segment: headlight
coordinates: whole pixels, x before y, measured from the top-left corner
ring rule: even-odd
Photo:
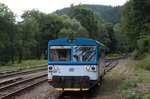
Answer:
[[[52,67],[50,65],[49,70],[52,70]]]
[[[49,71],[52,72],[56,72],[58,69],[58,67],[56,66],[49,66]]]
[[[90,72],[95,72],[96,70],[96,66],[86,66],[86,70]]]
[[[86,66],[86,70],[90,70],[90,66]]]
[[[57,70],[57,67],[55,65],[54,68],[53,66],[54,70]]]
[[[95,67],[91,67],[92,71],[93,70],[97,69]]]

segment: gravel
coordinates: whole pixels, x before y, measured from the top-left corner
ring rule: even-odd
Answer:
[[[58,96],[56,95],[60,93],[59,92],[54,90],[54,88],[50,86],[47,82],[45,82],[41,84],[40,85],[35,87],[30,90],[29,90],[26,92],[25,92],[19,96],[16,96],[15,99],[57,99],[54,97]]]

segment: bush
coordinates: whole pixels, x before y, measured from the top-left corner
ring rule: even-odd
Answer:
[[[142,58],[144,59],[140,61],[138,65],[138,67],[143,68],[149,70],[150,70],[150,53],[148,54],[147,54],[145,58]]]
[[[132,53],[131,58],[135,60],[139,60],[141,55],[140,51],[137,49]]]

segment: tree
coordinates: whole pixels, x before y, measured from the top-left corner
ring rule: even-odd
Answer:
[[[122,14],[123,12],[122,19],[122,27],[123,31],[127,38],[128,44],[129,42],[129,47],[132,51],[136,49],[136,53],[138,50],[139,55],[138,57],[144,53],[149,52],[150,49],[146,47],[148,47],[150,46],[150,42],[148,41],[150,41],[149,37],[150,37],[149,31],[150,27],[150,12],[149,14],[150,10],[149,11],[150,7],[150,0],[143,0],[145,1],[139,0],[132,0],[128,1],[123,7],[123,9]]]
[[[15,35],[16,35],[14,30],[15,28],[15,17],[12,11],[5,5],[0,3],[0,38],[1,36],[0,43],[0,64],[4,64],[10,61],[11,59],[14,64],[15,50],[15,41],[16,43]]]
[[[127,52],[127,47],[128,49],[127,45],[128,47],[125,34],[122,32],[121,28],[121,24],[119,23],[117,24],[115,24],[113,29],[115,33],[115,36],[117,41],[116,46],[117,44],[116,48],[117,46],[116,50],[117,48],[116,52]]]
[[[64,37],[62,38],[68,37],[68,38],[72,36],[73,35],[76,37],[78,37],[83,38],[81,37],[88,38],[89,37],[87,32],[85,28],[81,26],[83,25],[79,24],[81,23],[79,22],[75,19],[70,19],[70,17],[66,15],[62,15],[63,19],[63,27],[60,31],[59,33],[59,37]]]
[[[115,34],[113,29],[113,25],[110,23],[104,23],[102,26],[102,30],[100,35],[102,36],[100,36],[102,43],[104,43],[105,46],[109,48],[109,51],[113,53],[114,52],[116,52],[116,46],[117,42]]]
[[[31,19],[36,22],[33,22],[38,24],[38,29],[35,30],[38,30],[37,33],[34,34],[34,38],[36,42],[36,46],[37,47],[33,48],[32,55],[34,55],[35,58],[40,59],[41,59],[42,54],[44,53],[43,50],[43,42],[44,38],[43,37],[43,32],[46,30],[43,29],[45,25],[46,19],[47,14],[46,16],[46,14],[39,11],[39,10],[34,9],[32,10],[28,10],[23,13],[22,17],[24,20],[27,19]]]
[[[47,55],[45,54],[47,49],[47,44],[49,40],[56,39],[58,38],[58,34],[63,27],[63,18],[60,16],[56,14],[47,14],[44,19],[42,25],[41,41],[41,44],[40,42],[41,46],[42,52],[45,56],[46,59]]]
[[[32,18],[25,18],[23,22],[21,22],[22,38],[21,36],[22,40],[22,46],[24,50],[23,53],[24,51],[24,55],[25,59],[32,59],[33,55],[34,56],[32,52],[35,52],[33,51],[37,44],[38,43],[35,38],[36,34],[40,33],[39,32],[39,24],[36,22],[37,21]]]
[[[83,27],[86,28],[86,29],[88,33],[90,38],[95,39],[97,39],[97,34],[98,36],[97,31],[98,33],[97,29],[98,31],[97,21],[94,13],[90,10],[81,5],[77,5],[79,6],[75,6],[71,7],[71,9],[69,15],[71,18],[75,18],[76,20],[80,22]]]
[[[129,47],[127,47],[131,50],[129,51],[133,51],[137,46],[137,36],[140,34],[136,32],[134,32],[135,26],[136,23],[134,23],[133,10],[132,3],[133,5],[133,0],[131,0],[126,3],[125,4],[123,7],[122,14],[122,21],[121,19],[122,23],[121,24],[123,32],[127,37],[127,42]]]
[[[146,52],[149,52],[150,48],[150,32],[149,34],[150,26],[150,12],[149,14],[150,10],[150,0],[143,0],[145,1],[137,0],[133,0],[133,6],[134,14],[133,14],[135,25],[135,32],[139,33],[138,34],[137,41],[137,45],[140,53],[142,54]]]

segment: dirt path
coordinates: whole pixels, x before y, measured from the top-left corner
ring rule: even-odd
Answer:
[[[103,79],[102,83],[99,87],[98,85],[97,92],[94,99],[121,99],[121,97],[118,92],[119,91],[117,91],[120,86],[124,80],[123,73],[123,71],[124,73],[126,69],[124,65],[125,65],[126,61],[127,60],[122,59],[121,61],[120,59],[118,65],[105,75]]]

